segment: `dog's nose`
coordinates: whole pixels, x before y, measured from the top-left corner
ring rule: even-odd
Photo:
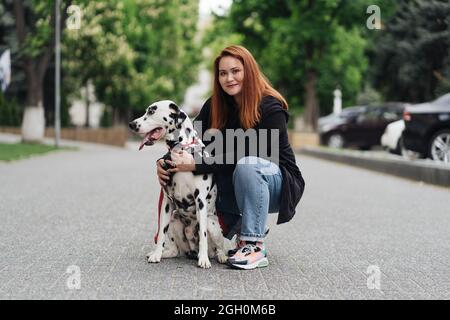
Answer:
[[[133,121],[129,123],[129,126],[131,130],[136,130],[137,126],[138,125],[134,122],[136,121]]]

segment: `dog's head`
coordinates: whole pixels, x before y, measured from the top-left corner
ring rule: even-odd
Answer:
[[[130,122],[129,126],[132,131],[144,137],[139,149],[140,150],[146,145],[152,145],[157,141],[169,134],[171,134],[181,128],[182,124],[187,117],[186,113],[179,108],[173,101],[167,100],[163,100],[151,104],[146,110],[146,113],[142,116]]]

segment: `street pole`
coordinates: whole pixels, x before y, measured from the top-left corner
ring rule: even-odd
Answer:
[[[58,149],[60,142],[60,103],[61,99],[60,94],[60,73],[61,69],[60,65],[61,61],[60,50],[60,32],[61,28],[60,23],[61,25],[60,8],[60,0],[56,0],[55,3],[55,48],[55,125],[55,144]]]

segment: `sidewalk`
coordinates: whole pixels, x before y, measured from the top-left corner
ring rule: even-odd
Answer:
[[[422,184],[340,164],[336,164],[302,155],[296,158],[306,180],[306,190],[293,221],[276,226],[276,215],[270,216],[271,231],[267,240],[269,264],[267,268],[249,271],[233,270],[214,261],[211,269],[205,270],[198,268],[195,261],[182,258],[164,260],[158,264],[148,264],[144,255],[153,248],[153,236],[157,226],[156,208],[159,192],[155,170],[155,160],[167,150],[161,143],[138,152],[138,144],[131,144],[125,149],[76,142],[80,150],[56,152],[10,163],[0,163],[0,217],[0,299],[283,299],[450,299],[450,233],[450,195],[447,189]],[[380,289],[368,286],[377,274],[374,270],[380,270]],[[12,138],[0,134],[0,141]]]
[[[363,168],[380,172],[386,174],[390,174],[417,181],[428,183],[445,187],[450,187],[450,166],[444,163],[440,163],[429,159],[424,159],[408,160],[399,156],[390,154],[386,152],[362,151],[347,149],[335,149],[324,147],[305,147],[299,150],[299,153],[302,154]]]

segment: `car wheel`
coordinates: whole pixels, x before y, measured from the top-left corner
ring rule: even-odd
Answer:
[[[393,151],[391,148],[390,152],[393,154],[400,155],[402,155],[402,147],[403,143],[402,142],[402,138],[400,137],[397,142],[396,148]]]
[[[338,133],[333,133],[328,139],[328,144],[327,142],[328,147],[333,148],[343,148],[344,146],[344,139],[342,135]]]
[[[440,161],[445,163],[450,164],[450,129],[445,129],[438,132],[431,138],[429,146],[429,154],[430,158],[436,161]]]
[[[415,160],[421,158],[421,154],[418,153],[405,148],[403,140],[403,138],[400,138],[398,144],[399,144],[400,152],[401,156],[404,158],[408,160]]]

